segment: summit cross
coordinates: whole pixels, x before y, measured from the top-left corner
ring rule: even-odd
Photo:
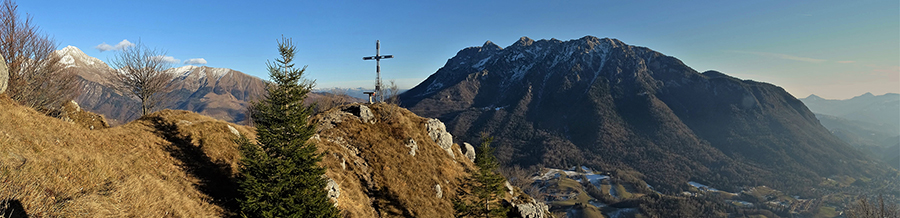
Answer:
[[[379,102],[383,102],[383,95],[381,90],[382,84],[381,78],[380,75],[380,60],[382,59],[386,59],[393,58],[393,55],[380,55],[380,40],[376,40],[376,55],[374,56],[363,57],[363,60],[376,60],[376,73],[377,73],[375,90],[372,94],[376,95],[376,100],[377,98]]]

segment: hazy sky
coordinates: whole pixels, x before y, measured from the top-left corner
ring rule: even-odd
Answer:
[[[232,68],[261,78],[268,78],[265,62],[277,57],[276,42],[282,35],[293,38],[298,50],[297,64],[308,65],[308,76],[318,81],[318,87],[373,87],[375,63],[360,58],[374,54],[374,40],[382,40],[382,54],[393,54],[396,58],[382,61],[383,80],[395,79],[405,88],[412,87],[434,72],[462,48],[482,45],[487,39],[505,48],[524,35],[536,40],[554,38],[562,40],[576,39],[586,35],[615,38],[632,45],[644,46],[679,59],[697,71],[714,69],[739,78],[768,82],[781,86],[799,99],[813,93],[825,98],[844,99],[870,92],[877,95],[889,92],[900,93],[900,1],[831,1],[602,1],[598,0],[580,1],[316,1],[70,1],[19,0],[19,11],[33,16],[33,21],[60,43],[60,48],[70,45],[78,47],[88,54],[106,61],[115,51],[105,51],[126,40],[164,49],[181,64],[189,60],[212,67]]]

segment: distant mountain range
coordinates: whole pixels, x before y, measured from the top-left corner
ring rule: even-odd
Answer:
[[[842,100],[836,100],[824,99],[815,95],[811,95],[805,98],[799,99],[803,101],[814,113],[834,116],[852,120],[856,120],[885,126],[888,130],[896,133],[900,133],[900,94],[894,93],[887,93],[883,95],[876,96],[871,93],[867,93],[850,99]]]
[[[349,96],[357,99],[364,100],[368,100],[368,95],[363,92],[371,92],[375,90],[372,88],[365,88],[361,87],[353,88],[329,87],[331,88],[325,87],[317,88],[313,91],[320,93],[333,93],[336,91],[340,91],[345,93]],[[399,89],[401,94],[409,89]]]
[[[780,87],[771,84],[735,78],[716,71],[698,72],[677,59],[643,47],[629,45],[619,40],[587,36],[576,40],[562,41],[554,39],[535,41],[524,37],[505,49],[489,41],[480,46],[463,49],[423,82],[400,96],[403,105],[421,116],[441,119],[458,142],[476,142],[482,133],[497,137],[498,157],[507,165],[533,166],[538,165],[563,169],[580,165],[602,170],[635,171],[650,185],[666,192],[677,192],[691,188],[687,181],[696,181],[734,192],[744,187],[765,185],[803,196],[820,194],[823,188],[817,185],[831,177],[841,175],[857,178],[878,178],[887,183],[888,168],[879,164],[830,133],[804,104]]]
[[[200,66],[183,66],[165,71],[176,76],[171,85],[175,88],[172,92],[167,94],[167,101],[164,108],[194,111],[212,117],[235,123],[241,123],[246,121],[246,107],[249,101],[260,97],[264,91],[265,86],[263,80],[231,69]],[[105,75],[113,71],[107,64],[96,58],[86,55],[79,49],[73,46],[69,46],[57,51],[68,68],[74,69],[81,80],[82,85],[81,94],[75,101],[84,109],[102,114],[114,125],[120,124],[136,119],[140,116],[139,111],[139,101],[112,89],[109,83],[104,79]]]
[[[857,147],[869,154],[888,163],[894,167],[900,169],[900,94],[892,93],[876,96],[870,93],[864,94],[847,100],[834,100],[826,99],[813,95],[800,99],[815,113],[820,122],[834,134],[849,144]]]

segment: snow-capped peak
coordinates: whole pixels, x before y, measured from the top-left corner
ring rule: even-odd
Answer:
[[[70,45],[62,49],[54,52],[61,57],[60,62],[68,67],[77,67],[77,62],[81,62],[87,66],[93,66],[97,64],[105,64],[104,62],[96,58],[87,55],[77,47]]]

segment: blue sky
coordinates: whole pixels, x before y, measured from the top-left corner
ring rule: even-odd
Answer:
[[[827,98],[843,99],[869,92],[876,94],[900,92],[900,1],[637,1],[430,1],[93,1],[19,0],[19,11],[33,16],[34,22],[59,42],[61,48],[72,44],[86,53],[105,61],[112,56],[113,51],[102,52],[96,48],[103,43],[114,46],[123,40],[142,43],[168,51],[168,55],[182,62],[203,57],[208,66],[235,69],[264,79],[268,77],[265,68],[266,61],[277,57],[276,42],[282,35],[292,38],[298,49],[297,64],[308,65],[308,77],[317,80],[319,88],[373,86],[375,63],[360,58],[374,54],[374,40],[382,40],[382,54],[392,54],[396,57],[382,62],[383,80],[396,79],[403,88],[410,88],[434,72],[462,48],[482,45],[487,39],[505,48],[524,35],[536,40],[553,38],[564,40],[580,38],[586,35],[615,38],[632,45],[644,46],[677,58],[698,71],[714,69],[741,78],[768,82],[781,86],[798,98],[814,94]]]

